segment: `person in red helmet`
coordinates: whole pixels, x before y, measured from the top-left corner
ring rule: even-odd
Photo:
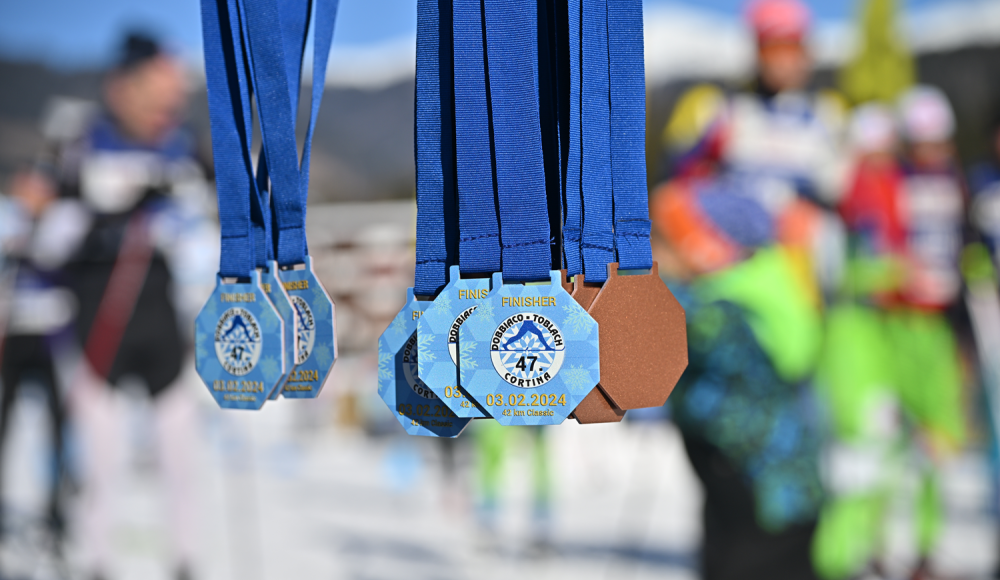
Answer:
[[[833,209],[842,194],[848,167],[846,151],[844,100],[832,92],[809,90],[813,62],[806,42],[810,28],[811,15],[806,5],[797,0],[756,0],[747,6],[746,19],[755,40],[757,66],[751,81],[738,91],[703,84],[693,88],[679,100],[662,136],[667,154],[665,179],[683,181],[706,180],[732,183],[726,188],[749,196],[765,208],[778,225],[777,241],[803,251],[824,293],[828,295],[836,288],[841,265],[843,230]]]

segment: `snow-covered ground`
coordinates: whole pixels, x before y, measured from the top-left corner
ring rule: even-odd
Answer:
[[[547,430],[554,476],[555,499],[549,534],[533,522],[527,440],[513,443],[501,520],[494,535],[478,527],[473,504],[471,448],[467,434],[457,442],[458,477],[446,478],[442,471],[442,442],[399,435],[368,437],[356,429],[336,425],[333,395],[314,402],[279,401],[256,413],[218,411],[194,384],[190,392],[200,403],[197,456],[197,505],[201,506],[200,553],[196,577],[208,580],[322,579],[395,580],[505,579],[694,579],[701,495],[675,431],[659,422],[582,427],[571,422]],[[171,579],[161,484],[152,456],[147,403],[127,396],[122,420],[128,422],[132,450],[121,488],[113,535],[117,559],[114,578],[152,580]],[[39,549],[40,536],[26,523],[42,504],[46,468],[43,406],[37,398],[22,397],[16,408],[10,439],[6,505],[12,506],[15,533],[0,552],[4,578],[61,578]],[[984,578],[994,559],[995,534],[984,462],[968,454],[950,464],[943,482],[948,504],[947,528],[936,559],[942,570],[963,578]],[[889,545],[892,569],[901,569],[911,557],[909,517],[902,511],[893,518]],[[71,569],[81,559],[75,531],[67,551]]]

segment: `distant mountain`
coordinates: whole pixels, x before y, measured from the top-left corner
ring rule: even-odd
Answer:
[[[413,152],[413,114],[414,84],[411,78],[387,86],[366,88],[328,86],[317,123],[311,173],[311,203],[410,198],[413,194],[414,175]],[[38,123],[51,97],[58,95],[94,100],[99,99],[101,75],[94,72],[60,73],[38,65],[0,60],[0,141],[0,188],[19,164],[29,161],[43,146]],[[986,125],[1000,114],[1000,44],[977,44],[917,55],[919,79],[944,88],[957,110],[959,151],[968,163],[984,155],[989,150]],[[708,70],[700,74],[690,74],[655,83],[649,90],[648,153],[650,180],[657,178],[660,168],[659,136],[677,97],[694,82],[708,80],[732,84],[738,80],[721,70]],[[189,120],[206,155],[211,155],[207,103],[203,87],[194,91],[189,109]],[[815,75],[816,86],[833,86],[834,72],[828,65]],[[301,139],[308,116],[308,102],[303,98],[298,119]]]
[[[414,179],[413,150],[413,80],[406,80],[387,86],[373,89],[328,87],[318,116],[313,148],[311,201],[316,202],[404,198],[412,195]],[[0,108],[0,188],[18,166],[31,160],[43,146],[39,123],[52,97],[60,96],[99,101],[102,74],[94,72],[61,73],[36,64],[0,61]],[[211,152],[207,103],[202,81],[196,80],[199,85],[192,95],[188,113],[188,122],[196,134],[202,150],[209,156]],[[309,103],[303,97],[298,122],[300,141],[307,125]],[[310,94],[307,86],[302,94]]]

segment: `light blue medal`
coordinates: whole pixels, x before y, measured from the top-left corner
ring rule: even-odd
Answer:
[[[290,297],[295,314],[297,343],[294,362],[296,366],[281,392],[285,398],[314,398],[318,395],[337,355],[337,347],[334,326],[334,304],[314,273],[311,258],[306,255],[303,269],[282,270],[281,279]]]
[[[459,259],[462,273],[481,276],[462,279],[458,265],[450,267],[448,283],[424,313],[417,325],[417,337],[421,353],[419,374],[423,382],[459,417],[478,418],[490,415],[460,387],[458,367],[460,358],[466,366],[474,363],[465,355],[476,345],[469,340],[459,347],[459,329],[489,292],[489,275],[499,270],[501,263],[499,232],[495,207],[486,86],[481,5],[478,0],[457,0],[453,3],[455,122],[455,151],[459,216]]]
[[[315,274],[307,250],[305,223],[311,143],[323,91],[326,68],[335,20],[337,1],[319,0],[315,3],[314,52],[311,114],[300,165],[294,131],[292,94],[297,95],[298,78],[299,66],[287,51],[304,46],[306,26],[288,27],[288,18],[281,20],[276,0],[243,0],[253,67],[253,78],[259,96],[258,103],[266,164],[270,179],[274,219],[275,254],[280,268],[275,273],[290,298],[296,321],[295,368],[282,389],[285,398],[316,398],[325,382],[337,355],[333,302]],[[288,42],[282,28],[297,30],[297,42]]]
[[[238,111],[231,104],[247,90],[241,54],[242,49],[238,23],[235,1],[205,0],[202,5],[207,77],[211,119],[213,148],[217,159],[216,173],[222,241],[220,269],[215,290],[195,321],[196,370],[222,408],[259,409],[284,375],[284,322],[262,288],[259,274],[255,269],[255,255],[251,223],[251,198],[253,194],[253,174],[246,144],[249,137],[243,118],[244,111]]]
[[[286,381],[294,372],[296,353],[298,349],[298,339],[296,331],[296,320],[292,302],[281,281],[276,274],[278,270],[277,261],[268,261],[266,267],[258,269],[261,280],[261,286],[271,301],[283,322],[285,372],[278,383],[269,395],[269,400],[276,400],[282,392],[282,388]]]
[[[460,418],[429,389],[419,377],[418,366],[421,354],[417,342],[417,322],[430,302],[418,299],[409,288],[407,294],[407,303],[379,339],[379,394],[409,435],[452,437],[458,436],[468,423],[470,419]]]
[[[537,29],[537,4],[528,0],[485,0],[485,10],[497,188],[499,206],[503,274],[494,274],[490,292],[460,329],[459,345],[476,342],[469,354],[471,364],[460,363],[460,385],[499,422],[505,425],[549,425],[561,423],[600,380],[598,325],[563,288],[563,272],[552,269],[552,254],[538,100],[537,39],[520,31]]]
[[[490,282],[488,278],[461,279],[458,265],[450,268],[450,281],[419,318],[416,335],[422,355],[419,359],[419,375],[424,384],[445,403],[447,407],[459,417],[472,418],[490,417],[486,410],[462,388],[459,379],[459,363],[471,368],[475,363],[468,355],[477,346],[474,341],[468,340],[459,344],[459,332],[461,327],[473,314],[481,300],[488,295]]]
[[[447,267],[453,264],[458,235],[454,217],[455,212],[454,153],[452,139],[454,132],[449,95],[452,84],[450,58],[452,49],[450,28],[442,25],[437,0],[418,0],[416,89],[415,148],[417,173],[417,232],[415,286],[407,291],[407,303],[379,339],[379,394],[406,432],[413,435],[452,437],[459,435],[471,419],[458,417],[420,378],[420,365],[433,357],[418,344],[418,321],[431,303],[430,298],[442,292]],[[455,378],[455,363],[449,363],[453,383]]]

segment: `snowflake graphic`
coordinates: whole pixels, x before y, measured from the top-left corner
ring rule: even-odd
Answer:
[[[561,375],[565,384],[572,390],[581,390],[590,388],[594,386],[591,382],[590,374],[588,370],[578,366],[573,366],[570,368],[561,370],[559,374]]]
[[[418,345],[417,360],[420,361],[431,362],[435,360],[435,355],[431,348],[436,335],[432,334],[426,334],[423,341],[418,341]]]
[[[401,334],[405,334],[406,318],[402,312],[396,316],[390,326],[390,330],[397,335]]]
[[[209,355],[209,351],[206,347],[209,343],[211,339],[199,332],[199,336],[196,340],[196,359],[206,359]]]
[[[312,308],[314,315],[318,318],[325,318],[329,316],[330,312],[330,300],[326,295],[322,288],[317,287],[312,289],[314,297],[310,305]]]
[[[452,306],[450,293],[446,292],[442,292],[435,300],[434,303],[435,307],[438,307],[450,311]]]
[[[218,318],[218,314],[217,307],[218,304],[216,300],[210,299],[204,306],[201,314],[209,319],[214,319]]]
[[[460,343],[460,365],[463,370],[472,370],[477,368],[477,363],[473,357],[473,353],[477,345],[475,341],[468,340]]]
[[[327,369],[333,363],[333,356],[329,345],[322,344],[316,346],[312,356],[315,358],[321,369]]]
[[[567,305],[562,308],[566,313],[566,317],[564,323],[574,334],[588,334],[594,321],[583,308],[577,305]]]
[[[266,381],[270,383],[276,381],[280,375],[280,366],[274,357],[267,357],[260,361],[260,369]]]
[[[261,312],[260,321],[261,328],[264,334],[269,334],[274,333],[278,330],[280,319],[276,316],[269,316],[270,313],[266,310]]]
[[[493,302],[490,300],[485,300],[479,304],[477,309],[473,315],[479,318],[479,323],[488,324],[492,324],[494,321],[494,311]]]
[[[392,366],[393,356],[391,352],[384,351],[380,349],[379,356],[379,381],[390,381],[393,377]]]

